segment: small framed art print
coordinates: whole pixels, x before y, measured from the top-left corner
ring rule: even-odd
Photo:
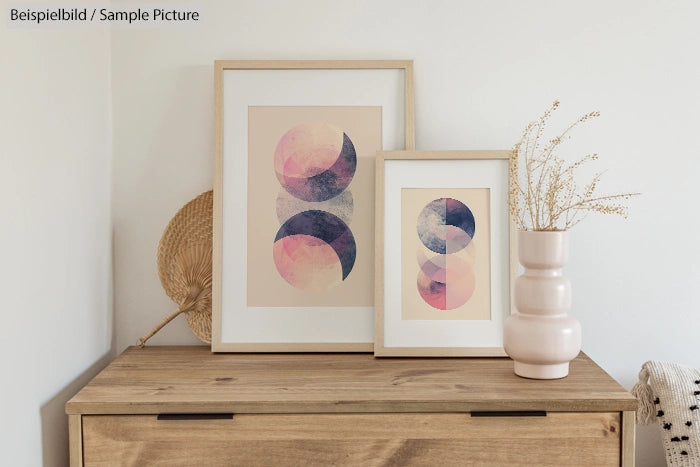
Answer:
[[[217,352],[257,352],[372,351],[374,338],[374,169],[377,150],[413,149],[413,78],[411,61],[216,61],[215,66],[215,148],[212,325],[212,351]]]
[[[508,208],[510,151],[399,151],[379,152],[377,156],[376,231],[375,356],[506,356],[503,347],[503,323],[511,311],[511,283],[517,270],[517,258],[514,245],[514,226]]]

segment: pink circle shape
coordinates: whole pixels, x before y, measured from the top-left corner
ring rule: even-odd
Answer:
[[[323,122],[308,122],[296,126],[287,131],[279,140],[274,154],[274,169],[278,180],[287,192],[298,199],[311,202],[322,202],[337,196],[348,187],[354,176],[357,162],[357,157],[353,143],[343,131],[333,125]]]
[[[335,126],[321,122],[311,122],[301,124],[292,128],[284,134],[277,144],[274,157],[274,167],[277,174],[293,178],[308,178],[319,174],[330,168],[338,158],[343,144],[343,132]]]
[[[282,238],[273,244],[273,257],[277,270],[284,280],[297,289],[308,291],[317,292],[329,289],[341,283],[343,278],[342,267],[337,253],[332,246],[320,239],[310,235],[297,234]]]
[[[442,310],[453,310],[467,303],[474,293],[476,284],[474,272],[470,264],[466,261],[458,257],[450,255],[437,255],[420,266],[417,279],[417,287],[420,295],[427,304],[434,308]]]

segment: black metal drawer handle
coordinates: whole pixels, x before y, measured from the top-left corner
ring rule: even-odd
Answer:
[[[547,413],[546,411],[476,411],[471,413],[471,417],[546,417]]]
[[[233,419],[234,415],[233,413],[167,413],[165,414],[158,414],[157,420],[210,420]]]

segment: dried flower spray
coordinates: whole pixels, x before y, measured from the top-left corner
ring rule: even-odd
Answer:
[[[558,136],[550,140],[543,146],[542,136],[546,125],[551,115],[559,106],[559,101],[555,101],[538,120],[529,124],[524,131],[520,141],[514,146],[510,160],[510,210],[518,228],[522,230],[551,231],[568,230],[585,218],[589,212],[627,216],[627,207],[623,202],[640,193],[624,193],[602,196],[597,195],[596,190],[603,173],[596,173],[590,182],[580,190],[575,181],[575,171],[588,162],[598,160],[598,154],[588,154],[572,164],[568,164],[556,155],[556,151],[563,141],[569,138],[569,133],[580,124],[600,116],[598,111],[585,114],[567,128]],[[524,170],[520,171],[522,162]]]

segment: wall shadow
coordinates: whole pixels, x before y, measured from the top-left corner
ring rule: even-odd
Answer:
[[[65,404],[71,398],[114,359],[112,350],[102,357],[46,403],[40,407],[43,467],[60,467],[69,465],[68,417],[65,412]]]
[[[65,404],[104,368],[116,358],[116,330],[114,298],[114,227],[112,227],[110,240],[110,262],[109,275],[108,304],[106,312],[111,320],[111,338],[109,350],[65,387],[40,407],[42,458],[42,467],[68,467],[70,462],[69,453],[68,417],[65,411]]]

